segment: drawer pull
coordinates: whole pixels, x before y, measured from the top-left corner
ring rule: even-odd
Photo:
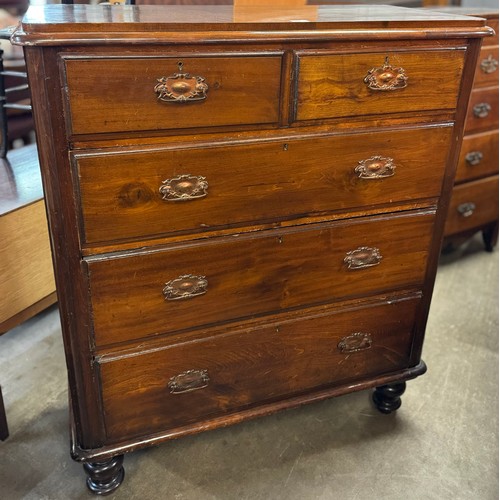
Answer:
[[[358,163],[354,170],[358,177],[362,179],[379,179],[393,176],[395,173],[395,166],[392,158],[378,156],[374,156],[368,159],[360,161]]]
[[[157,83],[153,90],[158,94],[158,99],[165,102],[184,103],[190,101],[200,101],[206,99],[207,96],[208,86],[203,77],[199,76],[195,76],[182,72],[183,66],[183,62],[178,63],[179,72],[169,76],[157,79]]]
[[[468,153],[465,157],[466,162],[471,166],[475,166],[479,164],[483,159],[483,153],[479,151],[473,151]]]
[[[366,83],[371,90],[390,91],[401,89],[406,87],[408,78],[405,73],[404,69],[400,67],[394,67],[389,64],[389,57],[386,56],[384,64],[382,67],[377,67],[370,69],[364,79],[364,83]]]
[[[193,176],[189,174],[183,174],[171,179],[165,179],[159,189],[162,199],[166,201],[188,201],[201,198],[207,196],[208,183],[205,177],[199,176]]]
[[[354,270],[366,268],[371,267],[378,265],[381,261],[382,257],[378,248],[370,247],[360,247],[347,253],[345,259],[344,257],[344,262],[349,270]]]
[[[208,282],[205,276],[197,276],[189,274],[180,276],[178,278],[168,281],[163,289],[163,294],[166,300],[180,300],[193,298],[205,294],[208,287]]]
[[[172,377],[169,379],[168,386],[171,394],[179,394],[193,391],[207,387],[210,380],[208,374],[208,370],[188,370]]]
[[[480,67],[483,72],[489,74],[494,73],[498,68],[498,60],[496,60],[490,53],[487,58],[482,60],[480,64]]]
[[[360,351],[368,349],[372,346],[372,336],[368,333],[357,332],[350,335],[343,337],[339,342],[337,346],[341,353],[351,353]]]
[[[463,217],[468,217],[472,216],[476,208],[476,205],[472,202],[467,202],[462,204],[458,205],[457,210]]]
[[[479,103],[473,107],[473,112],[475,117],[480,118],[486,118],[489,114],[491,110],[492,109],[490,104],[486,103]]]

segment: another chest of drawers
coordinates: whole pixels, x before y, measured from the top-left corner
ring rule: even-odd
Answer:
[[[373,400],[383,413],[398,409],[405,381],[426,371],[420,356],[445,217],[465,114],[462,105],[468,98],[481,37],[489,33],[481,20],[393,8],[311,8],[309,21],[289,10],[237,12],[230,8],[165,9],[125,7],[75,6],[31,10],[14,39],[24,44],[29,67],[52,234],[72,401],[75,458],[85,462],[91,489],[101,493],[117,488],[123,476],[119,454],[143,446],[363,388],[378,387]],[[102,18],[107,11],[116,22]]]
[[[487,24],[496,30],[496,36],[484,40],[476,69],[474,84],[469,104],[465,128],[465,134],[461,150],[445,233],[448,241],[460,241],[478,231],[482,231],[486,249],[491,251],[497,242],[498,234],[498,160],[499,153],[498,144],[498,97],[499,93],[498,82],[498,13],[474,11],[476,15],[487,18]]]

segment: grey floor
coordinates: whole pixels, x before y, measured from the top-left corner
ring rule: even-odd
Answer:
[[[423,357],[430,369],[427,374],[409,383],[400,411],[390,416],[379,414],[370,404],[368,391],[350,395],[227,428],[173,441],[128,455],[125,460],[126,481],[110,499],[184,499],[189,500],[232,499],[324,499],[465,500],[498,499],[498,253],[490,254],[483,252],[478,238],[442,259],[440,264]],[[53,308],[0,338],[0,378],[3,388],[11,435],[8,440],[0,444],[0,499],[88,499],[92,497],[85,489],[83,469],[69,458],[67,396],[64,361],[57,310]]]

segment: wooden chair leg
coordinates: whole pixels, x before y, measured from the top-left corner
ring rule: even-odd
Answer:
[[[8,427],[7,422],[5,410],[2,393],[1,390],[1,386],[0,388],[0,440],[4,441],[5,440],[6,440],[9,435]]]

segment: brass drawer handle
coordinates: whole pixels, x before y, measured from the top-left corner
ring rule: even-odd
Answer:
[[[208,85],[203,77],[190,75],[189,73],[183,73],[183,62],[178,63],[179,72],[166,77],[158,78],[154,90],[158,95],[158,99],[165,102],[183,103],[187,102],[204,100],[207,97]]]
[[[345,259],[344,257],[344,262],[349,270],[354,270],[366,268],[375,266],[381,263],[382,257],[378,248],[372,247],[358,247],[358,248],[347,253]]]
[[[479,103],[473,107],[473,112],[475,117],[480,118],[486,118],[489,114],[491,110],[492,109],[490,104],[486,103]]]
[[[162,199],[166,201],[188,201],[198,199],[207,196],[208,183],[205,177],[199,176],[193,176],[189,174],[183,174],[171,179],[165,179],[159,189]]]
[[[187,274],[188,275],[183,275],[166,283],[163,289],[163,294],[166,300],[180,300],[193,298],[204,294],[207,292],[208,282],[205,276],[198,276]]]
[[[468,217],[472,216],[476,208],[476,205],[472,202],[467,202],[462,204],[458,205],[457,210],[463,217]]]
[[[401,89],[406,87],[408,78],[405,73],[404,69],[400,67],[394,67],[389,64],[389,57],[386,56],[384,64],[382,67],[377,67],[370,69],[364,79],[364,83],[366,83],[371,90],[390,91]]]
[[[168,386],[171,394],[179,394],[193,391],[207,387],[210,380],[207,370],[188,370],[172,377],[169,379]]]
[[[378,156],[374,156],[368,159],[360,161],[358,163],[354,170],[358,177],[362,179],[379,179],[394,176],[395,172],[395,166],[392,158]]]
[[[484,73],[489,74],[494,73],[498,68],[499,63],[490,53],[487,58],[482,60],[480,64],[480,68]]]
[[[351,353],[360,351],[365,350],[371,348],[372,344],[372,336],[368,333],[357,332],[344,337],[339,341],[337,346],[341,353]]]
[[[471,166],[475,166],[479,164],[483,159],[483,153],[479,151],[473,151],[468,153],[465,157],[466,162]]]

